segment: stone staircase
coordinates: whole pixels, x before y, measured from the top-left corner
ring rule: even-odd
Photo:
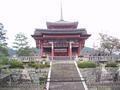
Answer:
[[[63,60],[61,61],[67,60],[71,60],[69,59],[74,60],[75,58],[75,56],[69,57],[71,56],[55,56],[54,55],[53,60]],[[52,60],[52,58],[53,57],[49,56],[49,60]]]
[[[84,88],[82,82],[81,83],[80,78],[74,63],[72,60],[71,62],[67,63],[69,62],[60,62],[56,63],[58,62],[53,62],[51,73],[50,85],[49,90],[84,90]]]

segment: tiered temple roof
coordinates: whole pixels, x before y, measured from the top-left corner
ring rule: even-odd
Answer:
[[[59,35],[57,34],[61,35],[64,34],[62,35],[66,34],[70,34],[69,35],[73,34],[71,35],[78,34],[82,36],[88,36],[89,38],[90,34],[87,34],[87,32],[84,28],[78,29],[77,30],[78,22],[70,22],[62,20],[63,21],[59,20],[61,21],[53,22],[46,22],[47,26],[47,29],[36,29],[34,33],[35,34],[31,36],[40,36],[44,34],[45,35]]]
[[[36,29],[34,33],[35,35],[46,34],[79,34],[83,35],[87,34],[86,30],[84,29],[76,29],[72,30],[74,29],[70,30],[66,30],[60,29],[59,30],[53,29],[55,30],[47,29]]]

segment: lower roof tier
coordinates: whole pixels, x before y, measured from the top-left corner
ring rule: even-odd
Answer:
[[[87,31],[84,29],[80,29],[72,30],[74,29],[70,30],[56,30],[42,29],[36,29],[34,33],[34,35],[48,34],[83,34],[83,35],[87,34]]]
[[[78,29],[72,30],[74,29],[70,30],[62,30],[64,29],[60,30],[57,30],[53,29],[55,30],[43,29],[36,29],[34,33],[35,34],[31,36],[35,38],[33,39],[82,39],[82,38],[86,39],[91,36],[91,34],[87,34],[87,31],[84,29]]]

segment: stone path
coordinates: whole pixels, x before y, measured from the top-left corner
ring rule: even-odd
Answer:
[[[51,81],[55,81],[54,82],[50,82],[50,85],[49,90],[84,90],[84,88],[82,82],[77,81],[79,82],[71,82],[72,80],[76,81],[81,79],[80,78],[74,63],[73,61],[71,62],[67,63],[69,62],[65,62],[59,63],[61,62],[56,63],[58,62],[53,62],[51,74]]]

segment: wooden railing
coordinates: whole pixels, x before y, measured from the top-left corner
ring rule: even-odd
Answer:
[[[9,61],[10,60],[16,59],[24,62],[37,61],[41,61],[43,59],[39,56],[22,56],[18,57],[9,57]]]
[[[37,61],[41,61],[45,58],[41,58],[40,56],[22,56],[18,57],[9,57],[9,61],[10,60],[16,59],[21,61],[24,62]],[[75,60],[76,57],[74,56],[70,56],[72,57],[68,56],[55,56],[51,57],[53,56],[47,56],[49,57],[44,59],[49,60]]]
[[[49,56],[49,60],[53,60],[51,59],[56,60],[75,60],[75,56],[70,56],[72,57],[68,56],[53,56],[55,57]]]
[[[91,61],[108,61],[112,60],[113,61],[120,61],[120,56],[86,56],[88,57],[83,57]]]

